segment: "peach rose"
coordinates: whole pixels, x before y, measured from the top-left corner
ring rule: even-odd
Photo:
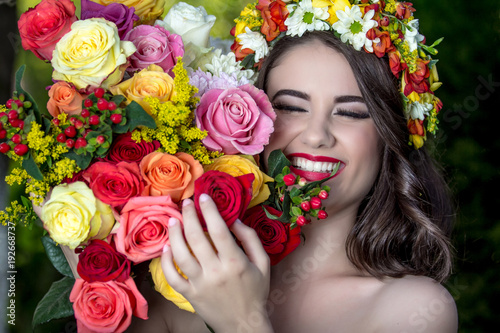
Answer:
[[[82,279],[77,279],[74,285],[69,298],[72,303],[77,323],[77,328],[79,333],[103,332],[124,332],[130,324],[133,315],[145,320],[147,319],[148,306],[147,302],[138,290],[133,280],[130,276],[125,282],[112,281],[104,282],[95,282],[89,283]]]
[[[65,113],[69,115],[79,115],[82,110],[82,102],[84,98],[73,86],[68,83],[63,81],[59,81],[52,85],[48,93],[49,97],[49,100],[47,104],[47,108],[50,114],[55,118],[61,113]]]
[[[162,252],[163,246],[169,242],[168,221],[172,216],[182,221],[182,216],[177,205],[173,202],[169,196],[158,196],[156,197],[144,196],[130,199],[121,212],[119,221],[120,225],[114,236],[117,251],[127,256],[127,258],[136,264],[160,256]]]
[[[141,175],[147,184],[142,193],[143,196],[163,196],[170,195],[174,202],[178,202],[193,195],[194,191],[194,183],[204,172],[201,164],[190,155],[186,153],[180,152],[174,155],[166,154],[168,153],[153,152],[144,157],[140,164]]]

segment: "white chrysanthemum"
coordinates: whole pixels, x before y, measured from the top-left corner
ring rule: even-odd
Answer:
[[[414,119],[424,120],[426,116],[428,116],[430,111],[433,109],[433,105],[429,103],[412,102],[414,103],[409,103],[407,106],[406,112],[406,116],[411,118]]]
[[[344,43],[349,42],[358,52],[363,46],[369,52],[373,52],[373,42],[378,43],[380,39],[371,40],[367,38],[366,33],[371,29],[379,25],[376,20],[372,20],[375,13],[374,9],[369,11],[363,16],[359,6],[352,6],[352,9],[347,6],[344,11],[338,10],[336,13],[339,20],[331,26],[341,35],[341,39]]]
[[[214,53],[210,63],[206,64],[205,68],[215,76],[220,77],[223,72],[230,76],[234,75],[238,81],[244,78],[248,80],[253,80],[253,76],[256,75],[254,71],[249,69],[245,70],[241,65],[241,62],[236,60],[235,54],[231,52],[226,55],[222,55],[222,51],[218,48]]]
[[[418,43],[424,40],[424,36],[420,34],[419,33],[419,23],[418,19],[413,19],[415,20],[410,21],[406,27],[406,32],[405,30],[404,36],[405,40],[408,44],[410,52],[412,52],[417,49]]]
[[[255,62],[257,62],[268,54],[269,50],[267,42],[261,33],[252,31],[247,27],[245,27],[245,33],[240,34],[237,36],[240,41],[239,44],[242,45],[242,48],[249,48],[255,52]]]
[[[323,21],[329,19],[328,7],[318,8],[312,6],[312,0],[304,0],[296,4],[287,5],[287,9],[291,14],[284,22],[288,29],[286,34],[292,36],[297,36],[301,37],[306,31],[310,31],[329,30],[329,24]]]

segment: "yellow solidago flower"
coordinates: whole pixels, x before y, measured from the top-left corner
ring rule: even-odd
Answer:
[[[6,183],[11,186],[15,183],[19,185],[23,184],[24,183],[30,178],[26,170],[18,168],[14,168],[9,175],[8,174],[5,178]]]

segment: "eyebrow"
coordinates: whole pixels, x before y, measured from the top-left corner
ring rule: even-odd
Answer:
[[[272,100],[273,100],[280,96],[285,95],[291,96],[303,99],[307,101],[310,101],[310,96],[307,94],[296,90],[288,89],[282,89],[284,90],[280,90],[273,96]],[[343,95],[335,98],[334,102],[339,104],[344,103],[365,103],[365,101],[363,97],[354,95]]]

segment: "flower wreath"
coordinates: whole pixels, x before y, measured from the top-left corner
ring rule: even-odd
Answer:
[[[409,143],[417,149],[423,146],[429,132],[435,136],[438,123],[437,115],[442,107],[442,102],[433,94],[440,86],[436,65],[437,60],[430,58],[437,54],[436,46],[441,42],[442,38],[429,46],[425,45],[425,37],[419,33],[419,21],[412,15],[415,11],[412,3],[388,0],[260,0],[247,5],[235,21],[236,25],[231,32],[235,39],[231,48],[246,67],[258,71],[259,65],[279,38],[285,35],[302,36],[306,31],[321,30],[329,30],[336,34],[343,42],[349,44],[357,50],[375,54],[378,58],[387,57],[392,73],[399,79],[401,94],[404,104],[404,110],[410,135]]]
[[[178,2],[161,20],[165,1],[120,0],[81,0],[81,17],[76,17],[76,8],[71,0],[42,0],[39,4],[22,14],[18,22],[23,48],[32,51],[39,59],[51,63],[53,84],[48,88],[49,102],[41,107],[21,84],[26,65],[16,72],[13,96],[0,107],[0,152],[12,160],[14,166],[5,179],[9,185],[20,184],[26,193],[0,213],[0,223],[10,226],[44,227],[42,242],[51,261],[64,277],[53,285],[37,306],[32,327],[54,319],[75,315],[79,332],[124,332],[134,316],[147,320],[148,304],[136,286],[150,273],[157,291],[183,309],[193,311],[192,305],[167,284],[159,262],[163,247],[169,241],[168,220],[173,216],[182,222],[181,201],[193,197],[198,211],[198,196],[203,193],[211,195],[226,223],[230,225],[238,219],[256,230],[273,265],[277,263],[299,246],[302,225],[328,217],[321,202],[327,198],[330,188],[321,184],[328,179],[308,183],[290,173],[290,163],[280,150],[271,152],[266,173],[259,169],[258,158],[274,129],[275,113],[265,93],[254,86],[254,72],[245,68],[232,51],[222,55],[222,50],[209,47],[209,34],[215,19],[202,8]]]

